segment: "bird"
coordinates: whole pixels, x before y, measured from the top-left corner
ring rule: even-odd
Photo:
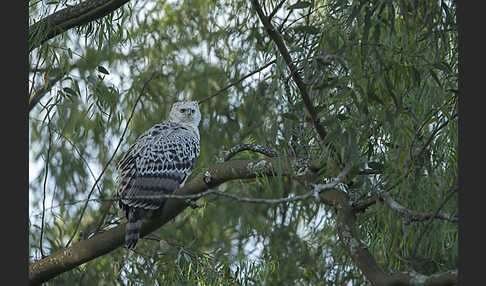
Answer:
[[[142,221],[149,211],[163,208],[166,198],[156,198],[161,194],[171,194],[177,189],[183,186],[195,166],[196,160],[200,153],[200,136],[198,127],[201,120],[201,115],[197,101],[179,101],[172,105],[169,114],[168,119],[155,125],[141,134],[125,153],[117,165],[116,191],[120,208],[124,213],[128,221],[125,227],[125,246],[129,249],[135,249],[140,236]]]

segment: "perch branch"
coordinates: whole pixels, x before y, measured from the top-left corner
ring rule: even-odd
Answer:
[[[125,225],[124,223],[111,229],[94,235],[87,239],[72,243],[72,245],[56,252],[42,259],[36,261],[29,265],[29,279],[31,285],[37,285],[95,258],[110,252],[123,245],[124,241]],[[201,173],[186,184],[181,189],[177,190],[175,194],[180,195],[191,195],[200,193],[210,189],[205,180],[207,172],[211,174],[211,187],[215,187],[227,181],[238,179],[252,179],[260,175],[272,176],[279,172],[287,176],[292,174],[292,168],[284,165],[280,158],[267,158],[269,159],[251,160],[233,160],[226,162],[212,164],[206,171]],[[169,221],[183,211],[188,206],[184,199],[169,199],[165,204],[163,209],[155,212],[151,217],[144,219],[141,231],[141,238],[154,231]]]

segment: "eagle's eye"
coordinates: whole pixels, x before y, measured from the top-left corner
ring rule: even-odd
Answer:
[[[186,109],[185,108],[181,108],[180,111],[182,113],[186,112]]]

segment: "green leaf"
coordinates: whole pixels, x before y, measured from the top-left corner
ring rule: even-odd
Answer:
[[[104,73],[102,74],[107,74],[107,75],[109,74],[108,70],[107,70],[102,66],[98,66],[97,68],[99,72]]]
[[[312,5],[311,2],[300,1],[288,7],[289,10],[300,9],[306,8],[311,6]]]
[[[70,95],[77,96],[78,94],[72,89],[68,87],[64,87],[63,90],[64,91]]]

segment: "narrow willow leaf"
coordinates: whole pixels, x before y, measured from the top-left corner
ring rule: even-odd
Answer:
[[[102,66],[98,66],[97,68],[99,72],[104,73],[102,74],[107,74],[107,75],[109,74],[108,70],[107,70]]]
[[[64,91],[70,95],[77,96],[78,96],[78,95],[75,90],[74,90],[69,87],[64,87],[63,90]]]

